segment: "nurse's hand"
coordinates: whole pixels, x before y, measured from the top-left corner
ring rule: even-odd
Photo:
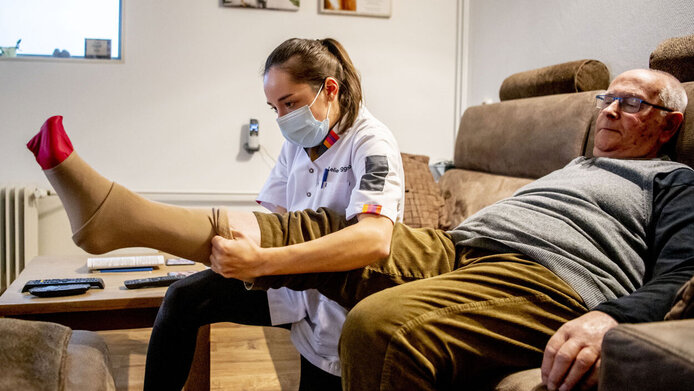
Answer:
[[[244,281],[251,281],[256,277],[261,276],[261,269],[263,265],[261,253],[262,249],[256,242],[248,238],[243,233],[233,230],[234,240],[226,239],[220,236],[216,236],[211,240],[212,250],[210,257],[211,269],[215,272],[227,278],[235,278]]]

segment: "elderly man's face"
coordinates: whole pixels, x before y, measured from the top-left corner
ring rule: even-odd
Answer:
[[[619,106],[619,101],[615,100],[612,104],[601,110],[597,119],[593,155],[597,157],[628,158],[650,158],[657,157],[660,148],[675,132],[667,128],[667,116],[659,109],[643,104],[640,111],[636,113],[625,113]],[[663,105],[658,94],[664,84],[663,80],[656,74],[641,70],[632,70],[619,75],[610,85],[607,94],[619,97],[636,97],[651,103]]]

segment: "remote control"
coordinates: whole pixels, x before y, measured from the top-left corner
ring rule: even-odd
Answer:
[[[170,276],[165,276],[128,280],[124,281],[124,285],[129,289],[134,289],[150,287],[159,287],[168,286],[181,279],[187,277],[182,275],[178,275]]]
[[[59,285],[63,285],[86,284],[93,288],[104,289],[104,283],[103,279],[99,278],[66,278],[64,279],[53,279],[31,280],[26,283],[23,288],[21,292],[27,292],[32,288],[37,287]]]
[[[194,261],[186,259],[180,258],[172,258],[166,260],[166,265],[168,266],[183,265],[194,265],[195,263]]]
[[[29,293],[36,296],[41,297],[53,297],[75,295],[84,293],[90,288],[90,284],[69,284],[67,285],[54,285],[42,286],[34,287],[29,289]]]

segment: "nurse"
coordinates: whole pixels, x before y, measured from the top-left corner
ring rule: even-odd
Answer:
[[[357,218],[359,222],[351,227],[352,236],[325,237],[334,254],[326,254],[327,261],[344,247],[353,245],[353,240],[365,226],[378,227],[385,237],[372,237],[368,240],[389,243],[393,223],[402,219],[404,196],[404,178],[398,146],[389,129],[369,113],[362,103],[362,93],[358,74],[342,45],[334,39],[313,40],[290,39],[274,50],[267,59],[264,71],[264,89],[268,104],[277,114],[279,128],[286,139],[277,162],[258,197],[258,202],[273,213],[325,207],[344,213],[347,219]],[[271,325],[291,325],[291,339],[302,357],[302,389],[340,389],[340,365],[336,348],[347,310],[313,290],[298,292],[284,288],[266,292]],[[318,367],[330,377],[315,371],[312,366]],[[306,271],[296,268],[295,273]]]

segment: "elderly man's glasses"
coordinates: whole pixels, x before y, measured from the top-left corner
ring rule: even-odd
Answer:
[[[675,111],[672,109],[657,105],[635,97],[621,97],[605,94],[605,95],[596,95],[596,107],[599,109],[604,109],[611,105],[614,101],[618,101],[621,110],[627,113],[636,113],[642,110],[644,105],[648,105],[658,109],[670,112]]]

